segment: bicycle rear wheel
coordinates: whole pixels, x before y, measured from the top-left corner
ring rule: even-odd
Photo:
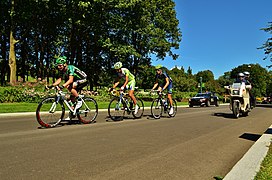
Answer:
[[[93,98],[87,97],[83,99],[85,100],[84,101],[82,107],[80,108],[78,113],[77,116],[80,121],[85,124],[89,124],[90,123],[95,122],[95,120],[98,114],[98,107],[97,103]]]
[[[143,116],[144,110],[144,104],[142,100],[138,98],[136,98],[138,109],[137,115],[136,113],[135,115],[134,110],[132,114],[134,118],[141,118]]]
[[[108,108],[108,114],[110,118],[114,121],[118,121],[123,120],[124,115],[125,111],[125,103],[121,102],[120,104],[119,99],[120,98],[113,98],[110,102]]]
[[[39,104],[36,110],[36,118],[38,122],[42,127],[51,128],[56,126],[60,123],[63,118],[65,113],[65,109],[63,103],[61,102],[56,103],[55,101],[55,97],[50,97],[43,99]]]
[[[163,103],[162,105],[161,100],[160,98],[156,98],[158,99],[154,99],[152,102],[151,107],[151,112],[152,116],[156,119],[159,119],[161,116],[163,112]]]
[[[175,99],[172,99],[173,105],[172,104],[173,108],[173,113],[172,114],[168,113],[170,112],[170,107],[171,109],[169,99],[167,99],[168,105],[169,105],[167,110],[168,114],[170,117],[174,117],[176,115],[177,111],[177,103]]]

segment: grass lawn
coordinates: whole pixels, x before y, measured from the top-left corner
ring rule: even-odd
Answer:
[[[0,113],[7,113],[24,112],[35,112],[38,105],[38,103],[0,103]],[[98,108],[101,109],[107,109],[108,107],[109,102],[97,102],[98,104]],[[151,102],[145,102],[144,100],[144,105],[145,107],[149,107],[151,106]],[[181,105],[188,105],[188,103],[186,102],[178,102],[178,106]]]
[[[259,171],[254,179],[257,180],[271,180],[272,178],[272,145],[270,145],[269,150],[261,165],[260,171]]]

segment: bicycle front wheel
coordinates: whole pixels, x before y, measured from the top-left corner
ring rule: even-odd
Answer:
[[[114,121],[118,121],[123,120],[124,115],[125,111],[125,103],[121,102],[119,102],[119,98],[113,98],[110,102],[108,108],[108,114],[110,118]]]
[[[98,114],[98,107],[97,103],[93,98],[87,97],[88,98],[84,98],[83,104],[81,108],[80,108],[78,113],[77,116],[80,121],[85,124],[89,124],[90,123],[95,122],[95,120]]]
[[[174,117],[176,115],[177,111],[177,103],[175,99],[172,99],[173,104],[172,105],[173,109],[173,113],[171,115],[170,113],[170,107],[171,109],[169,100],[168,98],[168,103],[169,105],[167,110],[168,114],[170,117]]]
[[[132,114],[134,118],[141,118],[143,116],[144,110],[144,104],[142,100],[138,98],[136,98],[138,108],[138,112],[136,114],[134,109],[134,112]]]
[[[156,119],[159,119],[161,116],[163,112],[163,103],[162,105],[161,100],[160,98],[156,98],[158,99],[154,99],[152,102],[151,107],[151,112],[152,116]]]
[[[65,108],[62,102],[55,103],[55,97],[49,97],[44,99],[39,103],[39,104],[36,110],[36,118],[38,122],[42,127],[51,128],[56,126],[60,123],[64,116],[65,112]]]

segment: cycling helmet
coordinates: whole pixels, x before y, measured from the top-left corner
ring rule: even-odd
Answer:
[[[249,76],[250,74],[250,73],[246,71],[243,73],[245,76]]]
[[[244,77],[245,76],[244,73],[238,73],[238,77]]]
[[[56,65],[63,64],[65,64],[67,61],[67,57],[65,56],[60,56],[62,57],[58,57],[56,60]]]
[[[120,62],[118,62],[114,64],[114,69],[118,69],[122,68],[122,63]]]
[[[160,65],[155,66],[156,71],[157,70],[162,68],[163,66],[159,64]]]

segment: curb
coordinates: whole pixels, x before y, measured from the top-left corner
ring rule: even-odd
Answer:
[[[223,179],[224,180],[240,180],[242,179],[253,180],[257,173],[260,169],[261,164],[267,153],[269,149],[270,143],[271,145],[272,134],[271,129],[272,131],[272,124],[267,130],[253,145],[246,153],[234,166],[231,170]]]

